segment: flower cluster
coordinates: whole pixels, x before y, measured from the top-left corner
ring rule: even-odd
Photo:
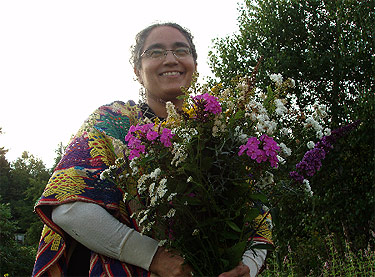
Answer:
[[[266,92],[257,91],[247,78],[239,78],[234,88],[225,88],[220,84],[211,88],[194,84],[185,91],[183,108],[179,112],[171,102],[166,103],[168,117],[164,122],[146,123],[131,127],[126,137],[128,155],[107,170],[108,175],[120,185],[126,193],[125,201],[138,201],[138,207],[133,216],[144,234],[152,236],[163,244],[180,252],[198,275],[214,276],[235,267],[238,263],[244,250],[252,246],[260,225],[256,218],[265,218],[265,204],[270,205],[277,202],[272,198],[285,188],[290,192],[300,192],[306,189],[310,190],[307,179],[316,173],[321,167],[321,162],[333,144],[332,138],[338,138],[337,131],[330,131],[325,121],[329,115],[325,106],[317,104],[307,109],[297,106],[294,95],[288,92],[295,86],[294,80],[287,78],[284,82],[281,75],[276,74],[269,77],[276,83],[268,88]],[[291,172],[296,160],[302,160],[297,165],[295,171]],[[320,138],[320,142],[314,143],[316,137]],[[128,176],[127,179],[118,176]]]
[[[238,155],[241,156],[246,150],[246,154],[252,159],[255,160],[259,163],[264,162],[268,160],[272,167],[277,167],[278,161],[277,154],[280,148],[274,140],[270,137],[266,135],[262,135],[258,140],[256,137],[250,137],[245,145],[240,145]],[[262,149],[259,148],[260,144],[262,144]]]
[[[125,138],[125,142],[127,140],[130,151],[129,159],[131,160],[136,157],[139,157],[141,153],[146,153],[146,145],[143,143],[145,140],[151,142],[156,142],[158,138],[159,140],[165,147],[169,147],[172,145],[171,140],[174,134],[172,134],[170,129],[166,128],[162,129],[161,133],[158,132],[159,128],[152,123],[147,124],[138,124],[135,126],[131,126],[128,133]]]

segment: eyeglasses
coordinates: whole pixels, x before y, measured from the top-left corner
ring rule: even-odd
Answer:
[[[145,50],[141,55],[141,57],[145,57],[155,59],[161,59],[166,57],[168,53],[168,52],[172,52],[172,53],[176,58],[181,59],[185,58],[191,55],[191,51],[190,48],[186,47],[180,47],[173,50],[168,50],[160,48],[154,48]]]

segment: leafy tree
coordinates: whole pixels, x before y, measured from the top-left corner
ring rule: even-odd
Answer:
[[[10,208],[7,204],[0,203],[0,272],[1,277],[6,275],[4,274],[9,274],[9,276],[29,276],[31,272],[34,262],[36,253],[35,248],[28,246],[23,246],[19,244],[15,241],[15,234],[17,230],[17,223],[12,220]]]
[[[215,75],[222,81],[228,84],[232,78],[238,75],[249,75],[260,56],[264,57],[258,81],[261,86],[269,73],[280,73],[295,80],[297,84],[295,92],[302,107],[317,101],[329,105],[334,124],[349,120],[351,113],[347,112],[360,94],[373,93],[375,86],[375,46],[374,29],[375,23],[374,2],[370,0],[365,1],[349,0],[334,1],[322,0],[284,0],[256,1],[245,0],[239,18],[239,32],[233,36],[216,40],[213,51],[210,55],[210,64]]]
[[[36,158],[25,151],[20,159],[19,157],[12,165],[12,184],[9,190],[8,197],[11,196],[11,200],[9,201],[14,218],[19,222],[19,226],[22,232],[26,232],[30,225],[34,222],[40,220],[33,212],[33,207],[37,199],[41,194],[49,178],[50,174],[41,160]]]

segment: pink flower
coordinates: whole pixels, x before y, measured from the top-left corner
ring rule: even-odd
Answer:
[[[166,147],[170,147],[172,145],[171,140],[174,135],[175,134],[172,134],[170,129],[166,128],[164,128],[161,135],[160,136],[160,140],[163,144]]]
[[[146,137],[147,137],[148,140],[151,141],[155,140],[159,135],[158,132],[151,130],[149,130]]]
[[[255,137],[250,137],[245,145],[240,145],[238,155],[240,156],[246,151],[247,156],[249,156],[252,160],[256,160],[259,163],[264,162],[268,160],[272,167],[277,167],[278,161],[277,156],[277,152],[280,148],[274,140],[266,135],[262,135],[259,140]],[[260,147],[258,146],[262,146],[262,150]]]
[[[205,102],[205,107],[204,111],[210,112],[214,114],[218,114],[221,113],[222,110],[219,101],[218,103],[218,98],[211,95],[207,93],[200,95],[198,95],[193,99],[198,100],[202,100],[202,98]]]

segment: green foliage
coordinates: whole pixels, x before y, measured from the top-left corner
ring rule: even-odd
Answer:
[[[26,152],[13,163],[9,163],[5,156],[7,150],[0,148],[0,275],[9,274],[9,276],[26,276],[30,275],[32,270],[43,224],[33,211],[34,204],[37,201],[49,179],[50,173],[41,160]],[[16,242],[15,237],[16,233],[25,234],[25,241],[22,245]]]
[[[319,257],[319,264],[315,269],[302,274],[301,269],[294,259],[297,255],[301,255],[307,258],[306,252],[297,253],[291,250],[285,256],[279,257],[280,254],[277,250],[269,255],[266,268],[260,276],[263,277],[272,276],[374,276],[375,272],[375,252],[367,249],[357,251],[352,249],[348,243],[345,244],[344,252],[340,254],[334,241],[333,236],[328,236],[320,241],[326,245],[327,255]],[[321,252],[322,253],[323,249],[314,249]]]
[[[328,104],[331,109],[333,122],[337,124],[350,118],[346,109],[351,106],[360,94],[373,92],[375,87],[375,58],[373,54],[375,50],[374,27],[375,23],[374,4],[372,0],[364,1],[349,0],[335,1],[312,0],[308,1],[296,0],[286,0],[254,1],[246,0],[240,11],[239,24],[239,32],[230,37],[215,40],[214,50],[210,55],[210,64],[216,76],[226,84],[239,75],[249,75],[262,55],[263,59],[258,78],[258,84],[262,86],[270,73],[280,73],[295,80],[297,84],[296,93],[299,103],[304,106],[317,100],[321,103]]]
[[[29,276],[31,272],[34,262],[36,252],[34,247],[28,246],[22,246],[16,242],[14,236],[17,229],[17,224],[12,220],[10,207],[8,205],[0,203],[0,271],[0,275],[3,276],[6,274],[9,274],[9,276]]]

